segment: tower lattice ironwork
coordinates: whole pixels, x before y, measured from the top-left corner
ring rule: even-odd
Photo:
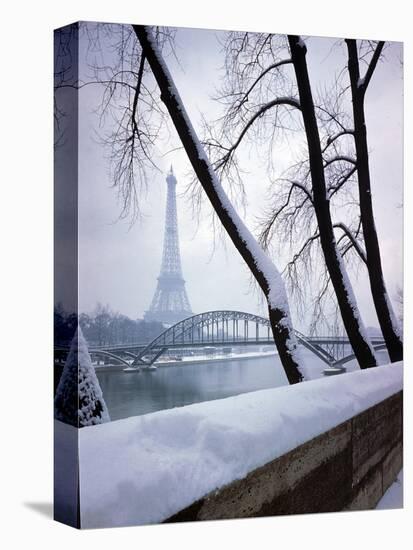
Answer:
[[[166,178],[167,186],[167,196],[163,252],[161,269],[156,288],[149,310],[144,314],[144,319],[150,321],[156,320],[165,324],[170,325],[178,322],[192,315],[191,307],[187,295],[182,271],[179,242],[176,197],[176,189],[177,181],[171,166]]]

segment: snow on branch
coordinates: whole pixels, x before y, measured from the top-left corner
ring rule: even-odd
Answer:
[[[341,229],[345,235],[350,241],[352,245],[362,261],[367,265],[367,259],[366,254],[359,243],[356,238],[346,224],[340,222],[334,224],[333,227]],[[346,253],[347,251],[349,249],[346,249]]]
[[[205,165],[208,173],[208,178],[212,185],[210,191],[213,195],[215,202],[217,199],[229,217],[228,219],[234,227],[245,246],[245,251],[254,258],[255,267],[264,275],[267,284],[270,290],[275,278],[279,279],[279,273],[275,266],[257,243],[254,237],[243,222],[229,199],[215,173],[191,123],[179,93],[175,86],[171,75],[167,66],[158,50],[157,45],[150,31],[146,30],[147,39],[150,44],[154,54],[154,58],[161,68],[163,77],[167,81],[169,94],[177,106],[176,113],[176,123],[179,128],[182,127],[184,133],[188,133],[191,139],[190,145],[196,152],[197,159]],[[267,105],[262,108],[262,112],[257,114],[258,116],[274,105]],[[285,307],[285,299],[282,304],[281,307]],[[162,96],[163,101],[166,101],[166,97]],[[241,142],[241,136],[237,142]],[[288,101],[287,97],[283,102]]]
[[[149,28],[142,26],[133,26],[134,30],[144,49],[150,65],[161,92],[161,99],[165,104],[194,169],[211,203],[218,215],[229,236],[253,274],[265,295],[269,306],[269,313],[277,317],[277,328],[282,335],[276,345],[281,347],[302,380],[303,376],[298,367],[300,363],[295,335],[293,330],[287,294],[281,275],[274,263],[259,244],[239,215],[226,193],[209,160],[187,113],[183,102]],[[279,98],[278,103],[289,103],[296,107],[297,102],[289,98]]]

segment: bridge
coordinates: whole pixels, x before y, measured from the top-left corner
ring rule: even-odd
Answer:
[[[225,347],[259,345],[274,345],[269,319],[260,316],[244,312],[223,310],[224,311],[212,311],[194,315],[176,323],[163,331],[158,337],[148,343],[124,344],[100,347],[92,347],[88,350],[93,357],[112,360],[125,367],[149,368],[164,354],[169,350],[198,348],[211,346],[216,347]],[[347,337],[323,336],[307,336],[295,330],[298,343],[302,345],[330,367],[338,367],[352,360],[354,356]],[[372,343],[376,350],[385,349],[384,339],[380,338],[373,338]]]

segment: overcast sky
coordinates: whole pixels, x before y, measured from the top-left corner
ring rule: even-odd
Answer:
[[[168,154],[158,162],[163,173],[152,172],[146,195],[142,197],[141,207],[143,215],[131,228],[128,220],[118,221],[120,207],[109,177],[109,164],[102,146],[97,142],[98,118],[95,111],[100,101],[102,90],[97,86],[90,86],[80,90],[79,137],[79,309],[90,313],[98,302],[110,305],[112,309],[134,318],[141,318],[148,307],[154,292],[161,262],[166,193],[165,173],[172,162],[177,179],[179,229],[183,270],[192,309],[195,313],[215,309],[233,309],[266,314],[259,292],[253,288],[249,274],[233,245],[227,239],[214,241],[211,231],[211,209],[205,204],[202,219],[197,223],[193,218],[188,199],[181,195],[188,180],[189,165],[183,150]],[[391,298],[402,281],[402,142],[403,131],[401,45],[393,44],[386,54],[386,61],[379,64],[367,96],[366,105],[376,223],[380,240],[385,274]],[[176,36],[178,64],[168,57],[168,64],[196,129],[200,129],[201,115],[211,120],[218,111],[211,97],[219,83],[223,58],[217,38],[219,33],[212,31],[179,29]],[[344,49],[333,48],[336,39],[312,38],[307,40],[310,75],[314,88],[330,80],[345,61]],[[267,188],[263,163],[253,157],[247,160],[248,172],[245,177],[248,202],[247,222],[252,229],[265,204]],[[358,279],[352,278],[365,324],[378,326],[369,292],[366,274],[361,268]],[[289,162],[288,144],[281,141],[278,152],[280,168]],[[305,329],[306,320],[295,319],[297,328]],[[167,150],[179,145],[173,134]],[[286,258],[273,258],[281,266]]]

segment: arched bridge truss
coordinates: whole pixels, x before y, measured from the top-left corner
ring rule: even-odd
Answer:
[[[141,366],[146,367],[150,366],[170,348],[188,348],[200,346],[232,346],[241,345],[274,344],[270,323],[267,318],[244,312],[223,310],[206,312],[185,319],[168,328],[154,340],[138,351],[132,365],[136,367]],[[347,359],[346,352],[352,351],[346,338],[324,337],[308,337],[295,330],[298,343],[301,344],[329,366],[340,363]]]
[[[222,310],[224,311],[212,311],[194,315],[179,322],[168,328],[150,343],[122,344],[97,348],[91,347],[89,351],[93,359],[102,360],[106,363],[114,363],[124,367],[149,367],[154,364],[156,360],[169,350],[202,347],[222,347],[256,345],[274,345],[269,319],[245,312]],[[347,337],[321,336],[307,336],[295,330],[298,342],[329,366],[337,366],[342,365],[355,358]],[[385,349],[384,339],[376,338],[371,341],[376,350]],[[59,361],[64,360],[68,350],[59,347],[56,351]]]

